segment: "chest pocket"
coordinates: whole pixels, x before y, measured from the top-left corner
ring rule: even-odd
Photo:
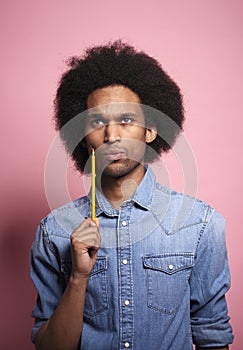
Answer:
[[[86,291],[84,313],[84,317],[92,317],[107,310],[108,308],[108,302],[107,279],[107,257],[97,257],[97,259],[89,278],[87,285]],[[71,272],[71,261],[63,261],[61,265],[61,270],[64,275],[66,282],[69,280]]]
[[[193,265],[194,267],[194,257],[193,253],[186,253],[176,254],[164,253],[166,254],[155,256],[147,256],[143,257],[143,265],[146,270],[147,286],[147,299],[148,307],[164,313],[171,314],[176,311],[182,300],[186,290]]]

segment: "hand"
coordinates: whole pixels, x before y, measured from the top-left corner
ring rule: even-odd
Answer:
[[[95,222],[89,218],[84,221],[81,224],[71,235],[70,239],[71,239],[72,265],[72,276],[76,277],[88,279],[89,275],[92,270],[97,258],[98,252],[100,245],[99,222],[97,218]]]

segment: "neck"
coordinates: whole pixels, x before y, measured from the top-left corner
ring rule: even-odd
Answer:
[[[101,180],[101,185],[102,191],[105,196],[116,209],[119,209],[123,202],[129,199],[135,192],[139,184],[142,180],[144,176],[144,166],[140,165],[135,172],[130,172],[129,174],[119,177],[115,177],[104,175]]]

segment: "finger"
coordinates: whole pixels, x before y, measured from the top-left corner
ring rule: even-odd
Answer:
[[[85,219],[87,220],[90,225],[91,226],[95,226],[100,227],[100,220],[97,218],[96,218],[93,220],[90,218]]]
[[[101,234],[99,234],[99,230],[97,226],[93,227],[85,227],[87,228],[80,230],[82,229],[78,229],[74,231],[71,235],[71,237],[77,237],[81,238],[88,235],[96,235],[97,237]]]
[[[71,240],[75,239],[80,242],[84,242],[87,244],[91,245],[95,244],[95,246],[99,246],[100,244],[100,235],[98,231],[98,229],[95,233],[93,228],[89,228],[84,231],[80,232],[74,232],[71,236]]]
[[[76,242],[72,247],[72,252],[77,256],[81,254],[81,255],[87,253],[87,252],[92,250],[97,251],[99,250],[99,246],[97,246],[93,244],[91,245],[87,243],[83,242]]]
[[[86,219],[74,230],[72,234],[79,232],[81,233],[88,229],[92,227],[93,228],[98,228],[97,224],[93,221],[90,219],[92,218],[88,218]]]
[[[100,238],[100,235],[98,229],[94,230],[94,229],[95,228],[91,227],[83,231],[74,231],[71,236],[71,237],[75,237],[80,240],[82,241],[82,240],[90,237],[94,237],[98,239]]]
[[[98,218],[94,218],[96,219],[92,220],[93,223],[95,223],[97,227],[100,227],[100,220]]]

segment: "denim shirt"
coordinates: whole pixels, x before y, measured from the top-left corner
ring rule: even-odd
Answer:
[[[118,212],[97,189],[96,215],[100,220],[101,246],[87,285],[84,314],[84,322],[80,350],[91,350],[129,349],[138,350],[192,350],[192,343],[205,347],[218,347],[232,343],[233,338],[227,310],[225,295],[230,285],[230,278],[225,241],[224,230],[225,222],[221,215],[206,204],[194,198],[173,191],[158,184],[152,171],[148,168],[143,179],[134,195],[121,206]],[[70,233],[86,218],[91,216],[90,195],[76,200],[50,213],[40,224],[32,247],[31,262],[31,276],[39,294],[33,313],[35,324],[32,331],[33,343],[37,330],[53,313],[68,283],[71,271]]]

